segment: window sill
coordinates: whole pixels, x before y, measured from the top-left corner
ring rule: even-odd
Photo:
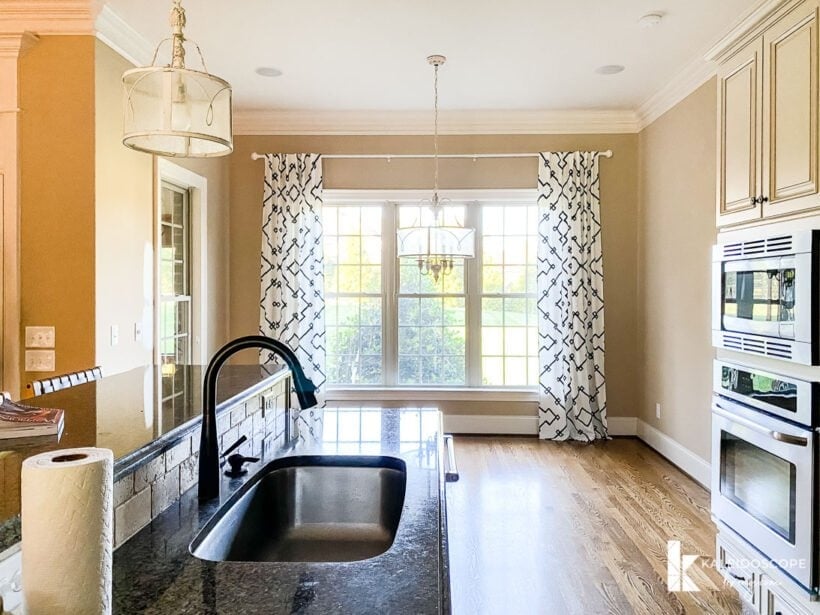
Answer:
[[[326,394],[326,400],[331,401],[364,401],[373,400],[396,401],[496,401],[519,402],[538,402],[537,388],[427,388],[405,387],[376,388],[368,387],[348,387],[346,388],[328,388]]]

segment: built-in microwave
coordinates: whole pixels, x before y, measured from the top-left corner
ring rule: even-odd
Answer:
[[[713,280],[712,285],[713,307],[713,346],[793,361],[809,365],[820,365],[820,303],[818,278],[820,251],[820,230],[807,230],[744,241],[716,245],[713,249]]]

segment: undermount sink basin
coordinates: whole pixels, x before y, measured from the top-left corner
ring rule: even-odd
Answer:
[[[403,508],[406,484],[406,465],[401,459],[383,456],[295,456],[272,461],[238,491],[200,532],[190,546],[191,553],[198,558],[214,561],[293,562],[344,562],[368,559],[386,552],[393,544]]]

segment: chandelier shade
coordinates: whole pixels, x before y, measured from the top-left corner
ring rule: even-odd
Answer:
[[[440,255],[449,258],[471,258],[475,257],[474,242],[475,229],[453,226],[424,226],[403,228],[397,231],[397,250],[399,258],[424,258],[433,255]]]
[[[208,72],[199,46],[193,42],[202,64],[202,72],[185,67],[186,43],[184,32],[186,17],[180,0],[173,0],[170,18],[172,36],[160,42],[156,49],[150,66],[137,68],[124,72],[122,79],[124,88],[123,145],[138,151],[172,157],[213,157],[227,155],[233,151],[232,132],[232,90],[228,82]],[[161,45],[167,41],[171,41],[171,63],[160,67],[155,64]]]
[[[123,143],[131,149],[173,157],[213,157],[229,154],[232,150],[232,94],[229,82],[210,74],[190,69],[152,66],[130,70],[123,74],[123,84],[125,89]]]

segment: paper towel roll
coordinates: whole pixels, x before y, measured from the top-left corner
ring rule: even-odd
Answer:
[[[25,611],[28,615],[90,615],[111,613],[113,518],[113,454],[111,450],[98,448],[77,448],[50,452],[30,457],[23,462],[21,484],[22,570]]]

